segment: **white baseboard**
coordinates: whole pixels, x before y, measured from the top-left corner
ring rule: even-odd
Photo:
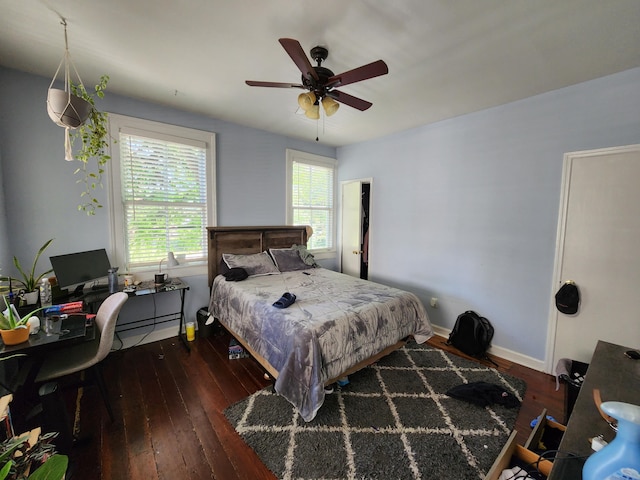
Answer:
[[[158,328],[149,333],[138,333],[127,336],[123,336],[120,332],[114,340],[114,345],[112,346],[116,349],[123,349],[167,339],[175,336],[176,341],[180,341],[177,335],[177,325],[169,325],[162,328]],[[119,339],[121,343],[119,346]]]
[[[545,371],[545,362],[519,353],[508,349],[493,345],[488,349],[491,354],[509,361],[543,372]],[[435,333],[440,336],[448,339],[451,330],[440,327],[436,325],[432,325]]]
[[[174,337],[179,341],[176,332],[176,326],[172,325],[159,329],[157,329],[147,335],[143,333],[125,337],[119,336],[122,343],[122,349],[154,342]],[[508,349],[493,345],[489,350],[491,354],[512,362],[531,368],[535,370],[544,372],[545,368],[544,361],[533,358]],[[451,331],[433,324],[434,332],[441,337],[448,338]],[[117,338],[114,342],[114,347],[118,349]]]

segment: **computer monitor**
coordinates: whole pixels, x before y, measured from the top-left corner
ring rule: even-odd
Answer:
[[[82,289],[85,283],[99,280],[108,276],[108,270],[111,266],[105,249],[98,249],[89,251],[73,253],[49,257],[58,283],[59,288],[65,288],[77,286],[76,290]]]

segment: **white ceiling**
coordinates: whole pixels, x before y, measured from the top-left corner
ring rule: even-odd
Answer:
[[[59,17],[67,20],[70,54],[85,85],[93,86],[103,73],[111,76],[106,91],[169,106],[297,138],[314,140],[318,130],[320,142],[338,147],[472,112],[640,66],[640,0],[240,0],[0,0],[0,65],[52,78],[64,53],[64,31]],[[296,113],[298,89],[248,87],[245,79],[300,83],[300,72],[277,40],[282,36],[298,39],[306,53],[316,44],[329,48],[329,58],[322,64],[337,74],[382,58],[388,64],[390,74],[340,88],[344,92],[372,102],[373,106],[363,113],[345,105],[333,116],[316,122]]]

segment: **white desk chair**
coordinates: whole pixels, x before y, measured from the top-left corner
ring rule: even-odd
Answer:
[[[91,369],[99,388],[111,420],[113,421],[113,414],[109,400],[105,383],[102,374],[100,362],[107,356],[112,348],[115,328],[119,312],[128,297],[127,293],[119,292],[109,296],[99,308],[94,321],[99,333],[94,341],[89,341],[51,352],[47,356],[34,381],[38,384],[46,382],[79,372],[84,370]]]

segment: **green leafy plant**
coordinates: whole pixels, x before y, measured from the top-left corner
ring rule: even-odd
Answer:
[[[50,239],[40,248],[36,255],[30,271],[25,271],[20,262],[16,256],[13,257],[13,261],[16,268],[20,274],[22,278],[6,277],[1,277],[0,280],[11,280],[23,286],[26,292],[31,292],[37,289],[39,283],[43,278],[54,270],[50,269],[37,276],[35,275],[37,262],[44,251],[51,243],[54,239]]]
[[[17,437],[13,437],[0,443],[0,480],[21,480],[25,479],[34,480],[63,480],[68,466],[68,456],[55,453],[55,447],[50,441],[57,436],[57,433],[49,433],[39,436],[34,445],[29,445],[30,432]],[[31,472],[34,467],[35,471]]]
[[[81,196],[83,200],[78,206],[78,210],[84,211],[89,215],[95,215],[96,210],[103,207],[93,193],[98,186],[102,188],[102,177],[105,171],[105,167],[110,158],[109,151],[108,114],[98,110],[95,105],[95,97],[104,98],[104,93],[109,79],[108,75],[102,75],[94,93],[88,93],[83,84],[71,84],[71,92],[75,95],[82,98],[91,104],[91,108],[88,120],[74,130],[69,130],[69,135],[72,145],[78,141],[82,142],[79,148],[74,154],[75,159],[82,163],[74,172],[74,175],[81,175],[77,182],[83,185]],[[95,163],[90,162],[94,159]]]
[[[18,317],[3,294],[2,298],[4,302],[3,311],[0,311],[0,330],[12,330],[22,325],[26,325],[29,319],[36,313],[48,307],[40,307],[32,311],[21,317]]]

